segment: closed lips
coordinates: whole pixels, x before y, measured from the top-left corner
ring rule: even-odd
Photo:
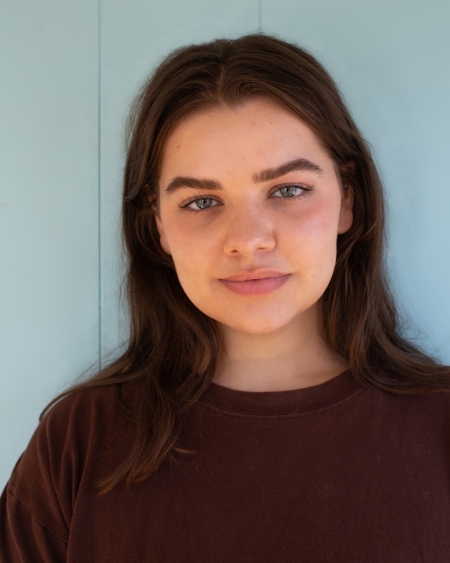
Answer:
[[[263,295],[274,291],[286,283],[290,276],[290,274],[285,274],[281,272],[264,272],[253,273],[247,272],[249,273],[236,274],[220,280],[226,287],[235,293],[242,295]]]
[[[265,271],[261,270],[260,271],[246,272],[240,272],[221,279],[225,281],[251,281],[268,278],[281,277],[289,275],[283,272],[270,270]]]

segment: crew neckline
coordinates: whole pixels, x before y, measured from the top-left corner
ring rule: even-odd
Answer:
[[[255,392],[236,390],[212,382],[200,398],[199,401],[225,411],[244,414],[263,415],[277,415],[301,413],[329,406],[343,399],[363,386],[354,379],[350,369],[323,383],[305,388],[281,391],[273,391]]]

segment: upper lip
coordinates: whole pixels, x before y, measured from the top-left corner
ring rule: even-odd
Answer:
[[[284,272],[268,269],[254,269],[256,270],[243,271],[237,272],[233,274],[222,279],[229,281],[246,281],[250,280],[267,278],[272,277],[279,277],[289,275]]]

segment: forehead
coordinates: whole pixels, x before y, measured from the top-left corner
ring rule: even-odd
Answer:
[[[181,174],[211,177],[226,170],[229,174],[245,170],[255,172],[260,168],[278,165],[282,162],[297,158],[320,159],[323,166],[334,166],[317,136],[307,124],[280,103],[268,98],[259,97],[250,99],[236,106],[222,106],[206,109],[190,114],[179,123],[168,136],[163,150],[160,171],[160,179],[163,184],[170,176]]]

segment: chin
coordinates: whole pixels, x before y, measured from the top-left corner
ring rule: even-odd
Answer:
[[[239,332],[255,336],[273,333],[286,327],[293,319],[288,319],[284,322],[279,321],[277,322],[269,322],[266,318],[263,322],[256,319],[252,322],[247,321],[243,322],[234,322],[230,321],[226,322],[222,321],[217,321],[227,329],[230,329]]]

